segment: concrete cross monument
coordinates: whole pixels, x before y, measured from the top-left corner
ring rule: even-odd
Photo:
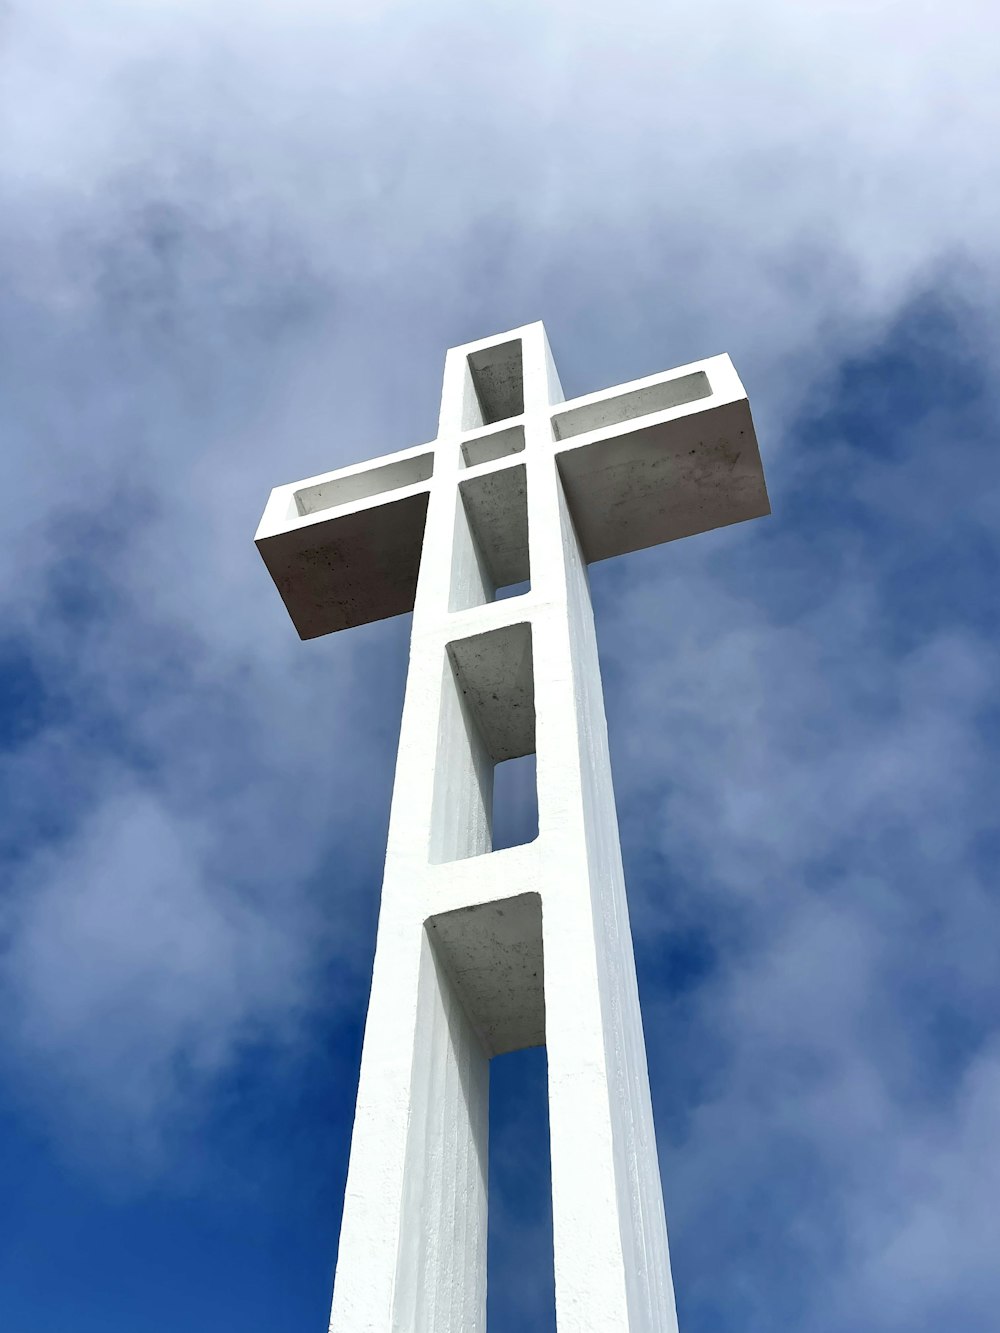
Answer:
[[[491,1056],[544,1044],[547,1054],[556,1306],[558,1333],[664,1333],[677,1325],[587,568],[588,563],[770,512],[748,400],[727,355],[565,402],[541,322],[448,351],[436,441],[273,490],[256,536],[257,545],[302,639],[413,610],[411,650],[393,794],[380,914],[331,1315],[332,1333],[484,1333],[486,1321],[488,1082]],[[536,756],[538,836],[521,845],[491,850],[495,766],[532,753]]]

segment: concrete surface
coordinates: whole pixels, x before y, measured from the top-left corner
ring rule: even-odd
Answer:
[[[333,1333],[483,1333],[485,1326],[489,1058],[544,1041],[547,1054],[558,1333],[674,1333],[676,1316],[587,570],[587,562],[769,511],[747,399],[727,356],[565,403],[543,328],[536,324],[448,351],[436,442],[272,491],[256,544],[303,638],[413,608],[411,652],[391,813],[379,925],[331,1317]],[[536,752],[538,835],[531,843],[492,852],[493,774],[498,761]],[[497,587],[531,578],[528,592],[496,601]]]
[[[456,371],[438,441],[273,490],[255,541],[302,639],[413,610],[427,502],[433,479],[428,460],[445,469],[445,486],[452,489],[456,454],[467,475],[463,491],[493,589],[528,578],[527,536],[515,492],[520,480],[489,473],[525,445],[523,413],[483,429],[484,414],[477,383],[493,410],[523,404],[523,383],[515,374],[511,350],[522,342],[508,337],[492,370],[487,346],[467,355]],[[549,419],[543,432],[536,416],[534,449],[555,458],[588,563],[770,513],[749,402],[728,356],[720,356],[565,403],[554,399],[535,411]],[[469,357],[481,367],[474,376]]]
[[[468,906],[429,918],[427,928],[454,989],[488,1057],[541,1045],[545,1042],[544,973],[541,898],[537,893]]]

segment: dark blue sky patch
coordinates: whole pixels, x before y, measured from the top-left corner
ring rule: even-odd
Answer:
[[[682,995],[699,985],[711,972],[716,964],[716,949],[711,937],[706,929],[689,929],[674,932],[657,942],[658,948],[651,944],[645,945],[641,937],[637,942],[637,963],[645,977],[655,981],[657,988],[671,998]]]
[[[490,1065],[489,1193],[491,1214],[488,1238],[488,1327],[513,1330],[529,1325],[541,1333],[554,1333],[555,1325],[549,1137],[547,1102],[547,1068],[544,1048],[537,1048],[493,1058]]]
[[[44,683],[31,656],[22,643],[0,643],[0,749],[14,748],[32,737],[47,721],[50,703]]]
[[[947,420],[952,431],[956,424],[989,410],[990,377],[982,356],[985,312],[959,297],[955,289],[941,283],[910,300],[876,344],[861,354],[846,360],[820,391],[823,411],[802,423],[802,440],[807,445],[843,438],[870,457],[909,461],[914,435],[927,420]],[[937,447],[951,448],[946,438]]]

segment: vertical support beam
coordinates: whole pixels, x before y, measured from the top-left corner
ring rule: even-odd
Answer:
[[[489,848],[493,769],[454,680],[446,643],[488,620],[493,604],[453,613],[449,610],[455,562],[468,569],[469,549],[455,550],[460,455],[456,439],[464,417],[479,410],[463,359],[449,352],[442,403],[442,430],[450,435],[438,444],[413,615],[410,657],[394,783],[379,922],[330,1322],[332,1333],[484,1333],[486,1305],[486,1232],[488,1057],[427,937],[425,923],[436,911],[481,899],[483,854]],[[450,897],[441,893],[440,880],[452,880]]]
[[[534,451],[529,435],[529,496],[533,567],[542,582],[535,625],[540,855],[542,862],[546,972],[546,1042],[548,1055],[557,1321],[559,1333],[674,1333],[676,1322],[644,1046],[614,800],[599,661],[587,573],[552,454],[548,407],[562,398],[543,332],[536,356],[530,392],[547,399],[527,421],[537,421]]]
[[[422,943],[417,1022],[398,1261],[392,1328],[395,1333],[438,1333],[438,1329],[485,1333],[489,1072],[488,1056],[465,1011],[452,980],[425,930]]]
[[[576,904],[565,907],[582,953],[588,931],[592,942],[593,970],[587,977],[595,989],[588,1033],[575,1032],[581,1046],[557,1050],[555,1017],[549,1023],[550,1068],[554,1062],[559,1080],[553,1087],[554,1101],[565,1091],[567,1105],[552,1114],[580,1127],[572,1109],[581,1058],[589,1068],[588,1045],[602,1046],[604,1066],[593,1079],[594,1114],[607,1120],[594,1136],[608,1154],[615,1198],[608,1214],[613,1215],[620,1245],[621,1289],[609,1266],[607,1281],[624,1307],[580,1328],[619,1327],[633,1333],[667,1333],[677,1327],[642,1025],[612,783],[602,688],[587,573],[566,503],[557,479],[560,526],[567,582],[570,668],[574,682],[572,701],[579,760],[579,787],[571,822],[580,822],[572,840],[585,854],[589,920],[582,920]],[[559,1212],[569,1221],[584,1201],[575,1196],[580,1181],[578,1153],[586,1160],[588,1148],[567,1124],[567,1152],[553,1168],[554,1196],[558,1171],[571,1191]],[[569,1023],[584,1027],[575,1005],[566,1016]],[[568,958],[564,992],[572,985],[572,963]],[[610,1234],[603,1239],[610,1248],[614,1241]],[[584,1281],[594,1281],[591,1267]]]

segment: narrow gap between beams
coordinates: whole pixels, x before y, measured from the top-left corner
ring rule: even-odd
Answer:
[[[525,434],[523,425],[477,435],[461,443],[461,458],[462,466],[469,467],[494,461],[523,451],[525,447]]]
[[[494,770],[492,813],[492,850],[496,851],[534,841],[538,833],[538,813],[536,767],[536,757],[534,753],[497,763]]]
[[[489,1191],[487,1269],[487,1329],[492,1333],[528,1328],[541,1333],[554,1333],[556,1328],[546,1050],[543,1046],[494,1057],[490,1064],[489,1123]]]

